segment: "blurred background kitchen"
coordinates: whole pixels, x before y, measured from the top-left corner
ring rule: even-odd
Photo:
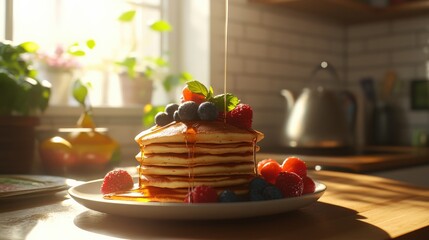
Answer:
[[[347,107],[350,112],[347,116],[351,140],[347,148],[360,149],[369,146],[384,146],[429,148],[429,1],[419,0],[329,0],[323,1],[283,0],[230,0],[229,17],[227,91],[239,96],[242,102],[249,103],[254,109],[253,128],[262,131],[266,137],[261,143],[262,152],[289,153],[291,146],[284,143],[285,125],[290,113],[281,90],[287,88],[296,100],[304,88],[315,85],[338,92],[347,91],[354,97]],[[39,142],[56,134],[59,128],[75,127],[83,109],[72,95],[73,84],[78,78],[89,90],[88,97],[96,127],[106,128],[109,136],[120,145],[120,165],[128,166],[136,164],[134,157],[139,149],[133,137],[146,127],[144,117],[156,106],[178,101],[184,80],[195,79],[212,86],[217,93],[223,93],[225,2],[218,0],[143,0],[131,1],[109,0],[35,0],[0,0],[0,40],[11,40],[17,44],[31,40],[39,45],[34,61],[40,77],[52,82],[51,100],[36,129]],[[312,75],[323,61],[334,67],[337,77],[332,74],[319,78]]]

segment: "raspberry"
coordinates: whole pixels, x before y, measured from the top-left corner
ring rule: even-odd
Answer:
[[[191,203],[208,203],[217,202],[218,198],[216,190],[212,187],[204,185],[201,185],[194,188],[189,192],[184,200],[184,202]]]
[[[134,183],[132,178],[128,172],[124,170],[120,169],[116,169],[109,172],[105,175],[101,188],[101,192],[104,194],[107,194],[120,191],[124,191],[132,189]]]
[[[163,112],[158,112],[155,116],[155,123],[159,126],[164,126],[168,124],[173,121],[172,115],[168,115],[167,113]]]
[[[237,195],[233,191],[229,190],[223,190],[219,195],[219,201],[222,202],[238,202],[239,200]]]
[[[218,116],[218,110],[214,103],[210,102],[205,102],[201,104],[200,104],[198,108],[198,114],[200,119],[206,121],[215,121]]]
[[[268,182],[272,184],[274,184],[279,174],[282,170],[279,164],[275,161],[269,161],[262,166],[260,172],[261,176]]]
[[[252,127],[252,123],[253,111],[249,104],[238,104],[234,109],[227,113],[226,119],[227,123],[228,123],[237,127],[250,129]]]
[[[185,86],[182,91],[182,93],[181,102],[183,103],[187,101],[194,101],[197,105],[201,104],[201,103],[206,101],[206,99],[204,95],[200,94],[194,93],[186,86]]]
[[[303,190],[303,194],[305,194],[314,193],[315,191],[316,186],[315,183],[310,177],[307,176],[303,178],[303,186],[304,184]]]
[[[294,197],[301,196],[303,192],[304,187],[302,178],[296,174],[292,172],[281,172],[278,176],[275,183],[275,186],[280,189],[284,197]]]
[[[183,121],[189,121],[198,120],[198,114],[197,109],[198,111],[198,105],[193,101],[188,101],[181,104],[178,109],[178,115],[182,122]]]
[[[297,157],[289,157],[285,159],[282,165],[282,170],[284,171],[296,173],[298,175],[302,178],[304,178],[307,174],[307,167],[304,161]]]

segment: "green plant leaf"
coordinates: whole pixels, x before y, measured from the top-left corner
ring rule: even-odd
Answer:
[[[89,49],[93,49],[96,45],[96,44],[95,40],[91,39],[90,39],[86,41],[86,45]]]
[[[228,112],[234,109],[240,102],[240,100],[235,96],[229,93],[227,93],[226,96],[226,104],[227,108],[226,108]],[[214,103],[220,112],[223,112],[225,108],[224,109],[224,104],[225,100],[224,97],[225,95],[223,94],[219,94],[221,95],[217,95],[211,99],[209,100]]]
[[[26,116],[36,114],[46,109],[48,103],[50,92],[49,86],[45,86],[36,78],[37,73],[32,65],[32,62],[23,57],[23,54],[33,53],[37,51],[38,45],[33,42],[26,42],[15,46],[6,42],[0,42],[0,115],[7,115],[16,114]]]
[[[19,45],[19,46],[23,48],[26,52],[30,53],[34,53],[39,49],[39,45],[37,43],[33,42],[25,42]]]
[[[124,12],[118,17],[118,21],[123,22],[129,22],[133,21],[133,20],[135,16],[136,12],[135,10],[131,10],[129,11]]]
[[[127,70],[127,74],[133,79],[137,76],[135,70],[135,68],[137,64],[137,59],[134,57],[128,57],[123,60],[124,61],[118,62],[115,63],[118,65],[123,66]]]
[[[189,81],[194,80],[193,74],[192,76],[189,72],[182,72],[180,78],[181,76],[181,81],[184,81],[181,83],[186,83],[184,82]]]
[[[85,108],[86,108],[86,98],[88,93],[88,89],[86,85],[80,80],[79,79],[75,81],[73,85],[73,89],[72,93],[75,100]]]
[[[148,127],[152,126],[154,125],[154,121],[155,115],[159,112],[164,111],[165,106],[154,106],[151,104],[146,104],[144,107],[143,114],[144,112],[142,120],[143,126]]]
[[[80,47],[79,43],[75,43],[71,45],[70,45],[67,50],[67,53],[73,56],[78,56],[76,57],[84,56],[86,55],[85,51]]]
[[[179,85],[180,81],[180,77],[177,75],[170,74],[164,79],[163,83],[163,87],[166,92],[170,92],[174,85],[175,86]]]
[[[145,76],[149,79],[151,79],[154,73],[154,69],[150,67],[146,67],[145,71],[144,72]]]
[[[149,62],[154,64],[159,67],[167,67],[169,64],[167,60],[161,57],[146,57],[145,60]]]
[[[155,31],[162,32],[168,32],[172,30],[172,27],[167,21],[163,20],[159,20],[150,25],[150,28]]]
[[[194,93],[200,94],[206,97],[208,96],[209,92],[207,88],[200,82],[196,80],[194,80],[186,82],[187,85],[189,90]]]

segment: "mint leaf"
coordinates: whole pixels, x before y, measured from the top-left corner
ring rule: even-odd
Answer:
[[[213,98],[214,92],[213,88],[210,86],[208,93],[208,95],[206,97],[207,100],[209,100]]]
[[[209,92],[205,86],[203,84],[196,80],[192,80],[194,81],[190,81],[186,82],[187,85],[189,90],[194,93],[203,95],[204,96],[207,98],[208,95],[209,97]]]
[[[234,109],[240,102],[240,100],[235,96],[229,93],[227,93],[226,96],[226,100],[227,112],[228,112]],[[225,102],[224,98],[224,94],[219,94],[221,95],[217,95],[209,101],[213,102],[220,112],[223,112],[225,108],[224,107],[224,102]]]

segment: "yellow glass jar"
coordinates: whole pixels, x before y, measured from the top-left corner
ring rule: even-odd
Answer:
[[[118,143],[108,135],[108,128],[96,128],[89,113],[85,112],[81,116],[78,121],[77,127],[73,128],[59,128],[58,135],[43,141],[39,146],[39,150],[43,167],[48,172],[52,174],[92,174],[101,173],[119,164],[120,160],[120,148]]]

